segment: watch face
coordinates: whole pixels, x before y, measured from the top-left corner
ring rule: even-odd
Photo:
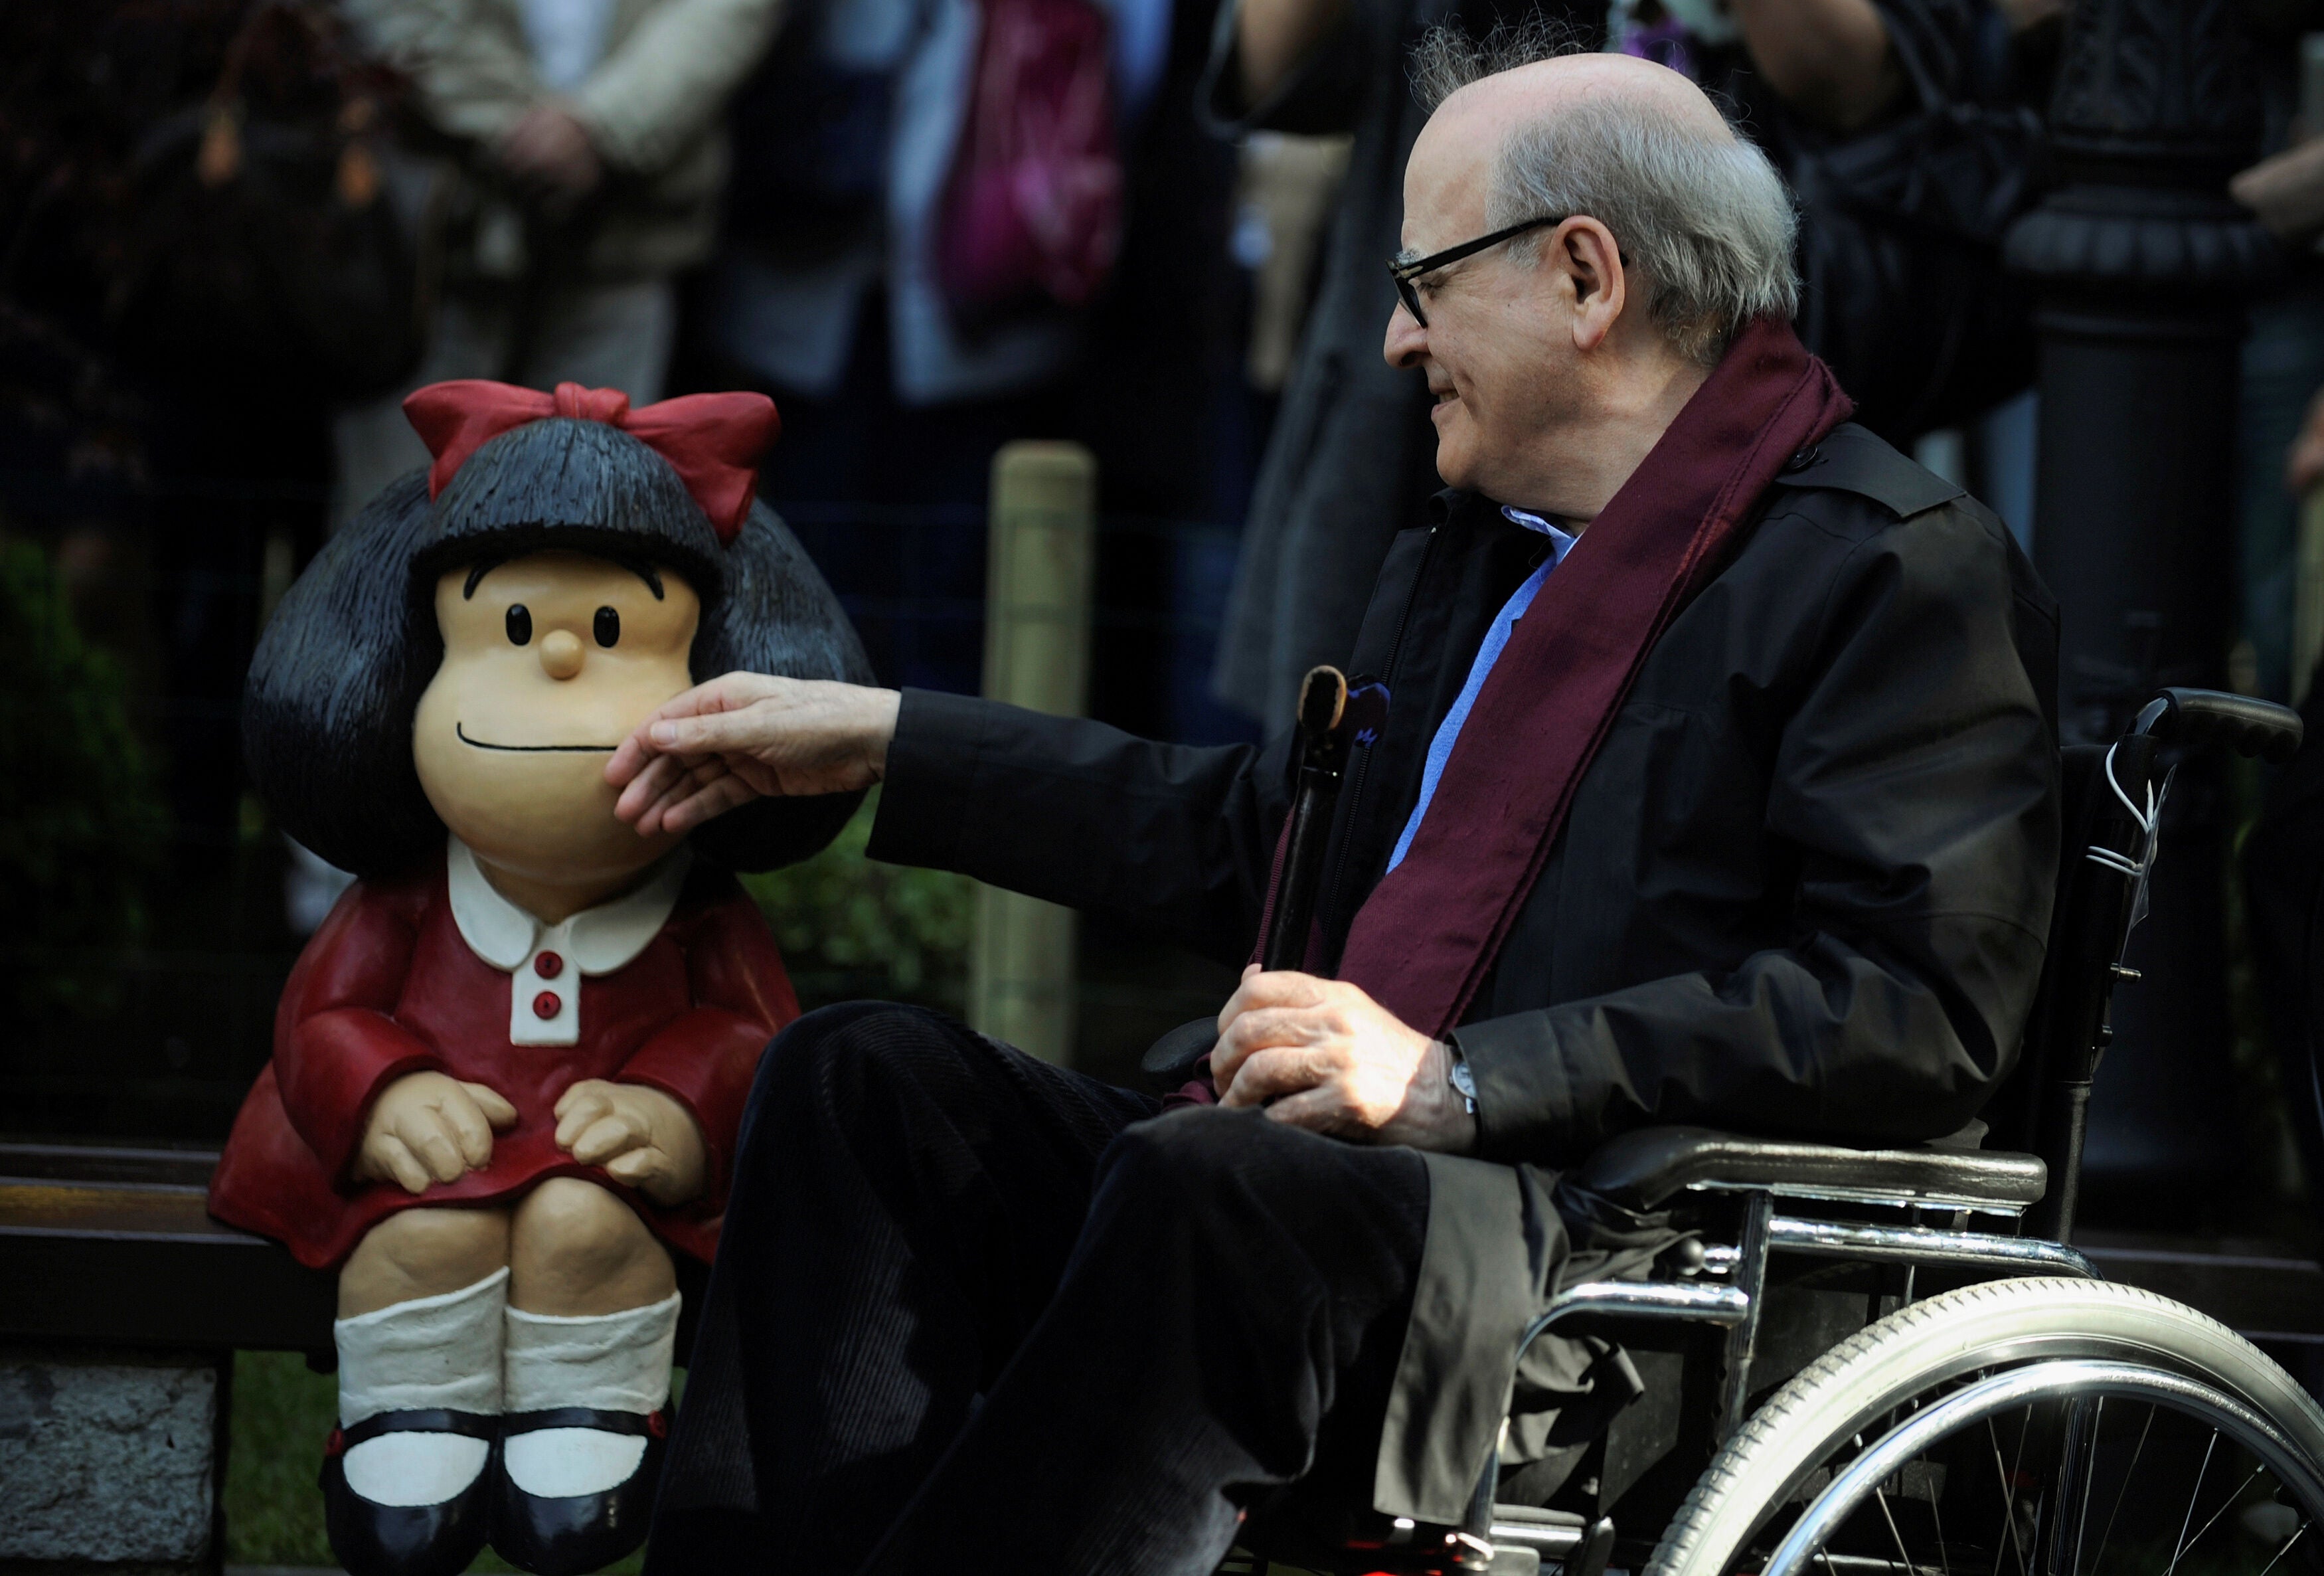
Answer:
[[[1473,1101],[1478,1093],[1472,1072],[1465,1061],[1457,1061],[1452,1064],[1450,1074],[1450,1081],[1457,1092],[1466,1098]]]

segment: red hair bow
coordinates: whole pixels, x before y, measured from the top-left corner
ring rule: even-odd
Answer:
[[[553,394],[486,380],[465,379],[435,383],[418,390],[402,401],[407,418],[435,457],[429,477],[431,500],[439,495],[465,462],[490,439],[535,420],[557,417],[598,421],[627,432],[654,449],[672,466],[709,520],[722,544],[731,544],[752,507],[759,460],[780,430],[775,404],[764,395],[744,392],[680,396],[633,410],[624,392],[563,382]]]

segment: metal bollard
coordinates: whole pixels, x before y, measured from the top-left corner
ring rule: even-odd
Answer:
[[[992,465],[983,693],[991,698],[1056,714],[1079,715],[1086,709],[1094,548],[1095,459],[1079,444],[1020,440],[1001,448]],[[1054,1064],[1070,1063],[1076,1018],[1076,915],[1060,906],[988,887],[979,889],[970,956],[968,1019],[973,1028]]]

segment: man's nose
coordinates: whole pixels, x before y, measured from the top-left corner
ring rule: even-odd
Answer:
[[[579,639],[571,631],[558,630],[550,632],[542,641],[540,647],[540,659],[545,671],[554,679],[564,680],[576,676],[582,668],[586,652]]]
[[[1392,312],[1388,323],[1383,347],[1384,359],[1392,366],[1401,369],[1417,365],[1427,349],[1427,334],[1399,300]]]

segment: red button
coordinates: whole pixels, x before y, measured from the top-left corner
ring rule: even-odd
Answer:
[[[560,1000],[555,993],[544,991],[536,995],[533,1003],[533,1009],[538,1018],[545,1020],[556,1018],[560,1010]]]
[[[561,957],[552,951],[543,951],[537,956],[534,966],[539,976],[544,979],[555,979],[561,972],[563,965]]]

